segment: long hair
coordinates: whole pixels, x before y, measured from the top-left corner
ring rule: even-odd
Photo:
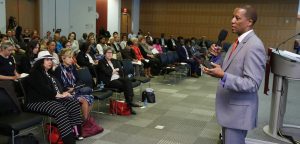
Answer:
[[[31,59],[29,60],[33,60],[36,56],[37,55],[33,53],[33,49],[38,45],[40,46],[39,42],[37,40],[33,40],[29,42],[27,46],[26,55]]]
[[[45,68],[43,64],[44,64],[44,59],[39,59],[41,60],[36,61],[31,69],[30,73],[31,71],[31,73],[37,71],[41,73],[45,73]],[[53,73],[52,69],[49,69],[48,72],[49,74],[53,74]]]

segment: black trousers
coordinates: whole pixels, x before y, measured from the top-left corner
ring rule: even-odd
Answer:
[[[126,78],[121,78],[114,80],[109,82],[109,83],[104,86],[107,88],[112,88],[120,90],[124,92],[125,100],[128,104],[132,103],[133,98],[134,94],[132,84],[130,80]]]

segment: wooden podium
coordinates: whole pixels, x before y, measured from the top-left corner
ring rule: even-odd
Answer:
[[[278,135],[278,130],[283,127],[300,128],[300,126],[293,125],[283,124],[283,120],[286,109],[287,96],[288,88],[288,81],[291,80],[300,80],[300,55],[295,54],[287,51],[284,51],[272,49],[271,60],[270,59],[271,67],[271,71],[274,75],[273,82],[272,95],[271,108],[270,115],[269,124],[265,126],[264,127],[263,129],[265,133],[276,139],[290,143],[287,139],[283,138]]]

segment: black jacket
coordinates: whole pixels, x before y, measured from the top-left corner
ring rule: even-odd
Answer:
[[[26,82],[27,93],[28,91],[27,98],[27,103],[38,102],[42,102],[56,99],[55,97],[57,93],[53,84],[50,78],[49,79],[45,72],[37,70],[33,70],[28,77],[27,84]],[[60,92],[61,93],[63,92],[61,84],[56,79],[56,82]],[[55,77],[53,76],[52,76],[53,78]]]
[[[97,67],[97,71],[99,76],[99,80],[97,81],[103,81],[104,84],[108,84],[110,82],[112,75],[113,69],[111,67],[108,63],[106,59],[105,58],[101,60],[100,60]],[[123,77],[123,72],[122,67],[119,61],[114,59],[111,60],[111,61],[115,69],[118,68],[119,68],[119,73],[120,77]]]

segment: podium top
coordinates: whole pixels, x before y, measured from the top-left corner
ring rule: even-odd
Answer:
[[[300,68],[300,55],[290,52],[283,50],[285,51],[280,50],[276,51],[277,50],[272,48],[271,68],[271,71],[275,74],[285,77],[295,79],[300,79],[300,72],[299,74]]]
[[[272,52],[279,55],[283,57],[291,60],[295,62],[300,62],[300,55],[294,53],[284,50],[279,50],[277,51],[276,49],[272,48]]]

